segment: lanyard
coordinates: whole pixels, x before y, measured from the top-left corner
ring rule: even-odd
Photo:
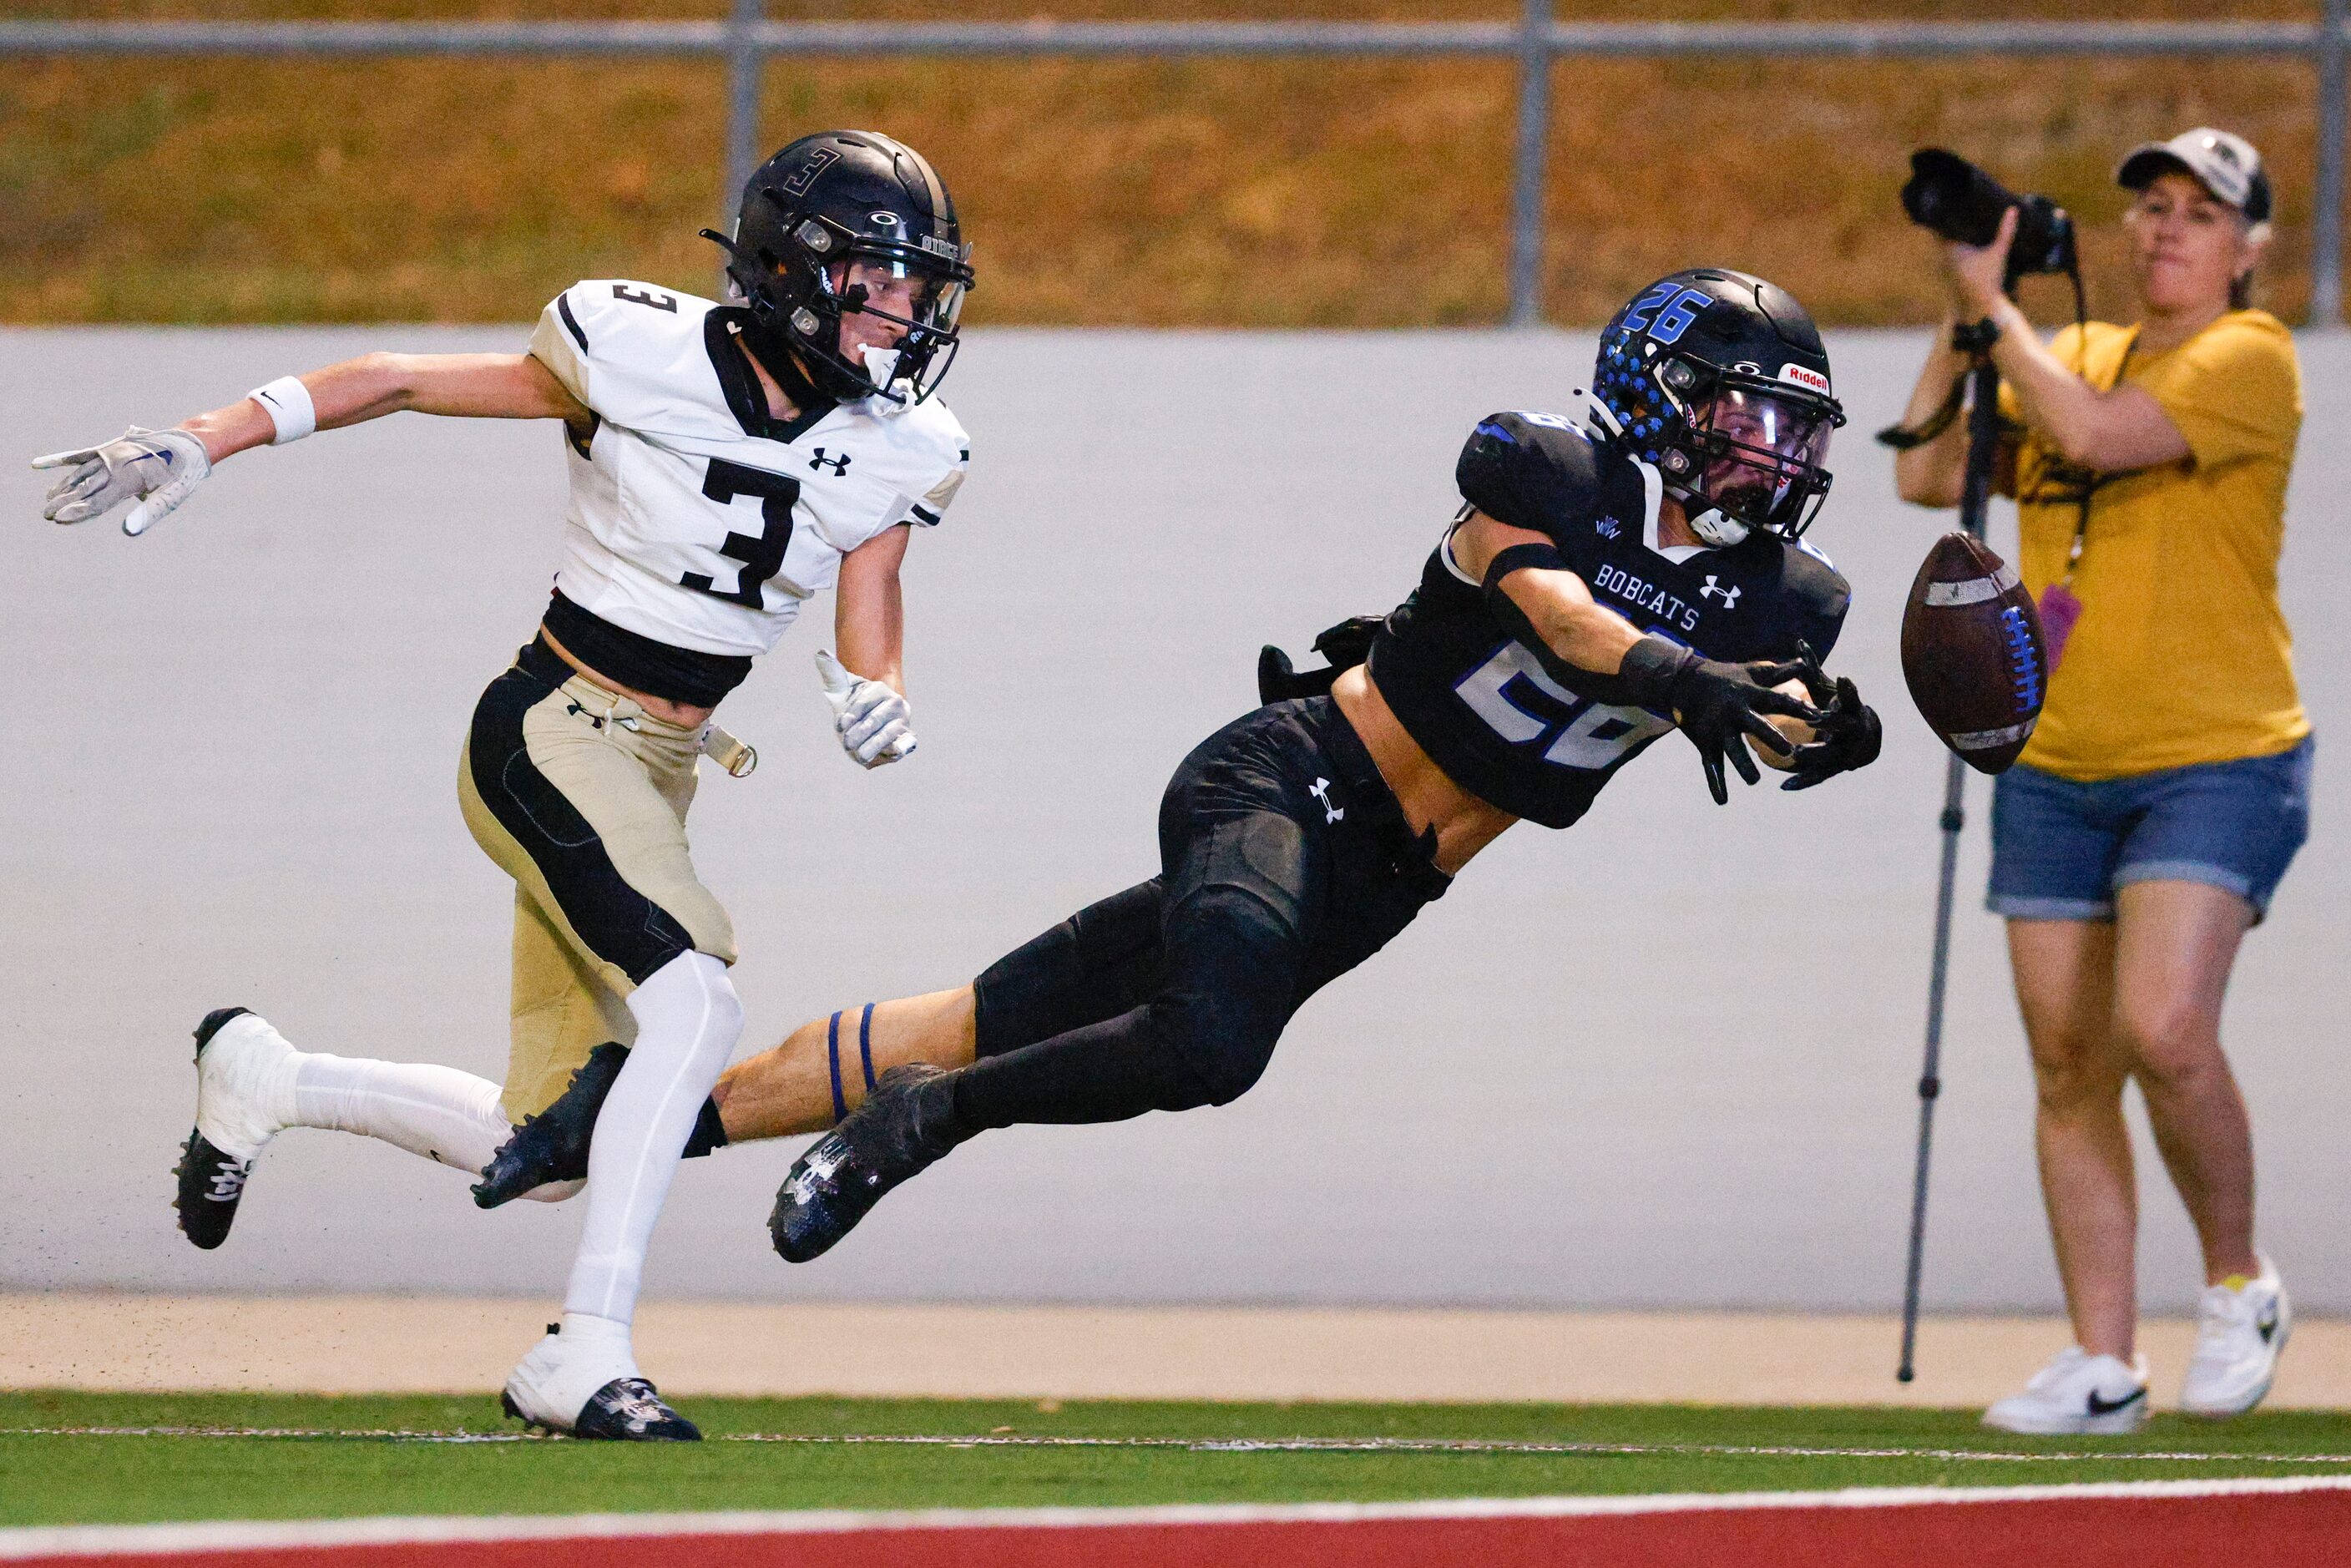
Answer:
[[[2087,526],[2093,498],[2098,486],[2105,481],[2106,476],[2098,475],[2091,477],[2085,485],[2078,506],[2076,525],[2063,580],[2070,584],[2085,548]],[[2104,392],[2110,392],[2123,383],[2139,336],[2139,329],[2134,327],[2112,381]]]

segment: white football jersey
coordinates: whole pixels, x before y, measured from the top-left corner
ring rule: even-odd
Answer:
[[[571,441],[565,550],[555,585],[574,603],[611,624],[674,646],[722,655],[758,655],[770,650],[808,598],[834,582],[841,557],[895,524],[936,525],[967,470],[968,436],[936,397],[909,409],[871,397],[788,423],[775,421],[736,335],[732,313],[709,300],[622,279],[578,282],[546,307],[528,349],[598,419],[590,442]]]

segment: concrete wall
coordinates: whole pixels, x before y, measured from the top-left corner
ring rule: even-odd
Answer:
[[[1938,521],[1895,503],[1888,456],[1865,437],[1898,408],[1923,340],[1896,333],[1837,339],[1840,389],[1854,413],[1819,540],[1855,581],[1857,605],[1839,658],[1887,715],[1887,756],[1867,775],[1798,797],[1757,789],[1714,809],[1686,745],[1664,742],[1572,832],[1520,828],[1384,956],[1306,1008],[1259,1087],[1234,1107],[1097,1129],[1022,1129],[988,1136],[894,1198],[834,1257],[793,1270],[768,1252],[762,1222],[794,1146],[765,1145],[687,1167],[653,1256],[657,1292],[746,1297],[1887,1307],[1898,1298],[1943,753],[1901,695],[1894,646],[1902,595]],[[297,1133],[269,1151],[231,1245],[200,1256],[172,1230],[169,1170],[191,1114],[188,1030],[212,1006],[253,1004],[305,1047],[502,1068],[509,886],[469,842],[452,800],[456,744],[475,695],[529,632],[553,563],[561,470],[552,428],[402,418],[235,461],[150,538],[41,523],[37,476],[0,465],[11,744],[0,762],[0,932],[11,987],[0,1030],[0,1286],[555,1291],[578,1218],[528,1204],[481,1216],[454,1174],[354,1138]],[[975,438],[974,475],[946,527],[916,540],[909,564],[910,661],[921,757],[869,777],[837,754],[809,659],[826,625],[797,630],[726,709],[765,763],[747,782],[710,776],[695,811],[698,858],[742,933],[749,1049],[832,1007],[954,983],[1076,905],[1154,870],[1153,809],[1166,774],[1192,743],[1249,705],[1255,649],[1400,600],[1452,506],[1450,464],[1469,423],[1499,406],[1566,407],[1590,361],[1583,335],[1154,335],[998,332],[976,337],[948,390]],[[2345,770],[2321,763],[2317,832],[2242,963],[2228,1027],[2258,1132],[2264,1235],[2306,1307],[2351,1310],[2351,1242],[2337,1211],[2346,1085]],[[1964,867],[1928,1281],[1937,1308],[2045,1308],[2056,1295],[2032,1167],[2029,1081],[1995,922],[1980,911],[1982,785]],[[270,376],[375,347],[510,347],[519,331],[0,332],[0,424],[20,458],[216,402]],[[2351,554],[2337,527],[2351,345],[2305,340],[2310,400],[2285,572],[2306,692],[2324,730],[2346,710]],[[2143,1135],[2147,1302],[2178,1309],[2199,1282],[2188,1232]]]

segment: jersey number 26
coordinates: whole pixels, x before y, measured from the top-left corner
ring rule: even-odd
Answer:
[[[1457,693],[1490,728],[1515,746],[1542,744],[1545,761],[1574,769],[1595,771],[1610,767],[1634,747],[1674,728],[1672,723],[1638,707],[1605,706],[1587,701],[1552,681],[1525,647],[1512,640],[1456,685]]]

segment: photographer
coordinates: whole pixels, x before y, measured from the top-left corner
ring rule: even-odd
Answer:
[[[2124,218],[2141,319],[2068,327],[2045,346],[2003,287],[2020,210],[2010,206],[1991,244],[1943,246],[1952,305],[1905,416],[1922,434],[1970,361],[1954,331],[1983,342],[2002,379],[2000,488],[2020,503],[2022,579],[2041,606],[2053,672],[2037,732],[1995,789],[1990,908],[2003,917],[2036,1080],[2038,1164],[2075,1343],[1984,1417],[1989,1426],[2037,1433],[2127,1432],[2146,1418],[2147,1369],[2136,1350],[2136,1185],[2121,1098],[2127,1079],[2139,1082],[2160,1155],[2199,1236],[2208,1282],[2180,1405],[2192,1414],[2226,1417],[2251,1409],[2267,1393],[2291,1321],[2275,1270],[2254,1249],[2252,1144],[2245,1105],[2218,1038],[2223,995],[2234,956],[2306,834],[2312,747],[2276,590],[2284,495],[2302,409],[2292,338],[2270,314],[2248,308],[2250,278],[2270,239],[2271,191],[2253,147],[2229,132],[2200,129],[2132,151],[2116,176],[2137,198]],[[1956,421],[1897,458],[1899,493],[1921,506],[1957,505],[1968,454],[1965,421]]]

